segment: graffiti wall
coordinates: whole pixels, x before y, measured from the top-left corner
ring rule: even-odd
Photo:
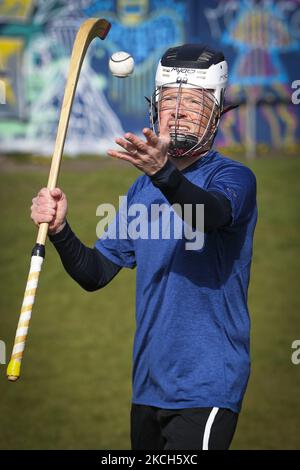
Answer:
[[[230,82],[227,94],[228,101],[240,103],[240,107],[224,116],[218,139],[221,145],[238,145],[245,142],[248,103],[254,103],[255,140],[276,147],[290,147],[300,140],[300,106],[292,102],[292,83],[300,79],[300,0],[283,1],[275,0],[258,1],[250,0],[163,0],[0,0],[0,152],[32,152],[43,154],[52,153],[73,40],[80,24],[88,17],[106,17],[113,25],[106,41],[95,40],[90,47],[82,69],[69,127],[65,150],[68,154],[89,153],[102,153],[112,145],[113,139],[128,129],[137,133],[148,123],[148,110],[145,98],[153,92],[155,69],[160,56],[168,47],[186,42],[204,42],[224,51],[230,67]],[[124,49],[132,54],[136,64],[134,74],[126,79],[115,78],[107,71],[110,54]]]

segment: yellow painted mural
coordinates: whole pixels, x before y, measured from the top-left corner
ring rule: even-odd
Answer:
[[[25,21],[30,15],[32,11],[34,4],[34,0],[0,0],[0,18],[9,21],[9,19],[17,20],[16,19]]]
[[[144,19],[145,19],[148,12],[149,2],[148,0],[117,0],[117,13],[121,19],[122,23],[128,26],[133,26],[139,23]]]
[[[0,37],[0,74],[2,86],[4,86],[5,92],[6,104],[9,105],[14,106],[17,104],[16,93],[13,82],[12,77],[12,69],[13,71],[12,63],[19,64],[21,63],[21,58],[23,50],[24,44],[22,39]]]

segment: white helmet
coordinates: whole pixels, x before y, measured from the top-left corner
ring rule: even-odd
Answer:
[[[198,133],[182,131],[178,115],[174,117],[175,123],[170,131],[171,140],[170,155],[178,157],[202,153],[210,148],[217,132],[220,116],[223,110],[225,92],[228,76],[228,68],[222,52],[215,51],[209,47],[199,44],[186,44],[181,46],[171,48],[167,50],[158,64],[155,81],[155,91],[151,99],[150,116],[152,128],[159,133],[160,121],[160,112],[164,106],[169,110],[163,102],[163,89],[168,90],[175,88],[172,95],[177,94],[176,108],[178,112],[179,103],[182,99],[183,89],[190,89],[192,94],[197,89],[199,103],[196,119],[197,124],[202,131]],[[186,120],[184,130],[191,125],[187,126],[188,120]],[[193,109],[193,116],[197,113]],[[199,98],[202,92],[202,99]]]

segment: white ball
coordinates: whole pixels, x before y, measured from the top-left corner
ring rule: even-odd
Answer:
[[[109,64],[109,68],[112,74],[117,77],[122,78],[126,77],[132,73],[134,69],[134,60],[130,54],[126,52],[122,51],[120,51],[115,53],[110,57]]]

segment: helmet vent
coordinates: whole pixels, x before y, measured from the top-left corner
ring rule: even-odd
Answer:
[[[224,60],[224,56],[222,52],[214,50],[205,45],[201,44],[187,44],[180,46],[171,48],[166,51],[161,60],[161,66],[172,67],[202,69],[208,69],[211,65],[220,63]]]
[[[198,60],[205,62],[209,62],[213,56],[213,54],[209,51],[203,51],[203,52],[198,58]]]

